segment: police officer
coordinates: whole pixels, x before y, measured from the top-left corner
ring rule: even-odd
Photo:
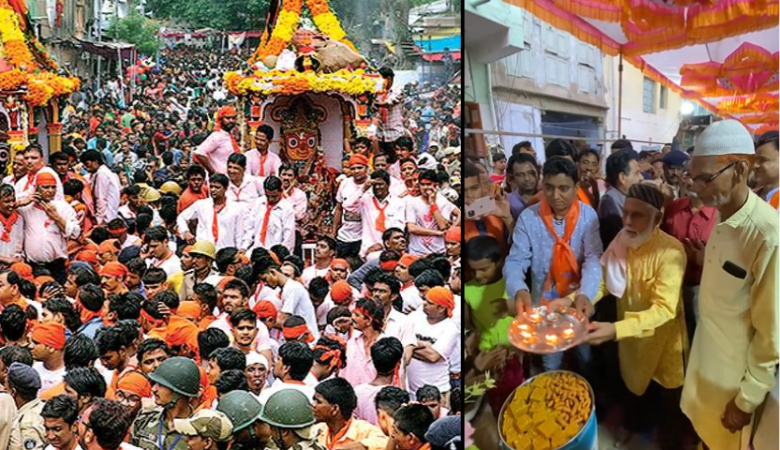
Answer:
[[[39,375],[32,367],[15,361],[9,366],[7,374],[5,388],[12,396],[18,409],[13,419],[8,450],[41,450],[49,444],[45,436],[44,420],[41,414],[44,403],[36,397],[41,387],[41,380]]]
[[[219,448],[217,443],[222,443],[227,441],[231,436],[233,427],[229,419],[224,413],[217,411],[204,409],[195,414],[194,416],[188,419],[174,419],[174,427],[177,432],[184,436],[184,439],[191,450],[216,450]]]
[[[264,450],[270,441],[270,427],[260,419],[263,408],[261,403],[248,391],[236,390],[226,394],[218,401],[217,410],[224,413],[233,424],[233,433],[231,450]]]
[[[284,389],[270,396],[262,412],[260,419],[270,426],[272,440],[280,450],[294,449],[299,450],[326,450],[323,446],[317,443],[312,427],[315,422],[309,401],[306,395],[299,391],[290,389]]]
[[[190,404],[191,400],[198,397],[200,392],[200,376],[198,368],[195,362],[189,359],[181,357],[172,357],[163,362],[149,376],[152,386],[152,391],[156,407],[150,411],[142,412],[132,424],[130,443],[145,450],[188,450],[189,446],[181,434],[174,429],[174,420],[190,418],[195,412]]]

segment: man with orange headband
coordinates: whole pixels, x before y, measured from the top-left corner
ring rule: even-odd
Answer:
[[[274,134],[273,128],[266,124],[259,126],[255,138],[255,148],[251,149],[246,153],[247,161],[247,171],[250,175],[260,177],[267,177],[273,175],[278,176],[279,169],[283,163],[277,154],[270,152],[270,144],[273,140]]]
[[[255,264],[255,269],[262,281],[272,288],[281,288],[280,296],[282,301],[282,306],[279,312],[276,325],[280,328],[289,315],[297,315],[304,318],[309,329],[315,339],[319,338],[319,331],[317,325],[317,320],[315,310],[307,291],[305,287],[300,283],[285,276],[281,271],[279,264],[273,260],[270,256],[266,256],[259,259]]]
[[[112,261],[103,266],[100,271],[101,284],[106,296],[113,294],[122,294],[128,292],[128,290],[124,284],[124,279],[129,274],[126,266],[116,261]]]
[[[369,179],[363,184],[361,189],[349,191],[343,203],[344,210],[350,213],[357,213],[361,216],[362,230],[361,248],[359,253],[364,259],[368,253],[383,250],[382,235],[389,227],[404,228],[406,219],[406,204],[404,200],[398,197],[391,195],[389,191],[390,177],[386,171],[379,170],[372,173]]]
[[[63,381],[66,371],[64,363],[64,348],[66,340],[66,331],[64,326],[55,322],[48,322],[34,326],[30,335],[30,338],[34,346],[32,350],[33,359],[37,362],[33,363],[33,367],[40,376],[43,390],[47,389]]]
[[[234,153],[242,153],[237,141],[232,132],[235,127],[237,119],[237,112],[234,106],[224,106],[217,113],[216,124],[214,130],[208,138],[201,143],[192,155],[195,162],[202,166],[211,174],[218,173],[223,174],[227,174],[227,161],[229,156]]]
[[[443,403],[447,406],[449,397],[450,385],[449,366],[455,352],[460,353],[460,331],[452,319],[454,307],[454,296],[452,292],[444,287],[437,286],[432,288],[427,292],[423,309],[424,314],[415,314],[411,316],[413,332],[417,339],[415,343],[405,347],[404,358],[407,369],[408,388],[411,394],[415,393],[422,386],[428,384],[436,386],[442,393],[444,399]]]
[[[62,184],[56,172],[51,168],[45,165],[44,153],[39,144],[31,144],[23,151],[25,163],[27,167],[27,172],[15,185],[16,194],[19,201],[30,199],[36,192],[37,182],[37,177],[39,174],[46,173],[52,176],[55,181],[56,187],[54,197],[58,200],[64,200],[64,193]]]
[[[350,198],[359,198],[363,193],[363,187],[367,180],[367,168],[369,164],[368,158],[359,154],[353,154],[349,160],[350,177],[343,181],[339,186],[336,196],[337,205],[334,211],[333,230],[337,240],[338,248],[337,254],[341,257],[352,256],[357,256],[361,250],[363,235],[363,228],[361,216],[356,207],[349,210],[344,207],[345,201]]]
[[[447,230],[445,237],[445,244],[447,255],[452,265],[460,266],[461,243],[462,235],[460,226],[454,226]]]
[[[0,226],[2,226],[2,230],[0,230],[0,263],[10,265],[22,261],[24,240],[24,220],[16,210],[16,199],[15,192],[12,186],[8,184],[0,185]]]
[[[150,381],[141,373],[136,371],[130,371],[121,376],[117,382],[116,399],[129,411],[133,418],[136,417],[144,405],[144,400],[151,400],[152,397]]]
[[[403,301],[404,309],[408,309],[412,310],[417,308],[422,302],[422,298],[419,291],[415,285],[414,278],[409,272],[409,268],[418,258],[416,255],[404,254],[399,261],[395,269],[394,274],[401,284],[400,294]]]
[[[65,262],[68,255],[68,239],[75,239],[79,237],[80,231],[77,214],[70,205],[63,200],[56,200],[57,176],[43,170],[36,178],[36,193],[17,203],[20,207],[18,211],[24,219],[25,243],[24,249],[28,261],[31,265],[46,268],[59,283],[64,285],[66,278]]]
[[[340,372],[340,376],[348,381],[354,386],[372,381],[377,374],[371,364],[370,349],[375,342],[384,336],[385,316],[382,305],[371,299],[364,298],[358,301],[352,313],[352,319],[356,328],[360,333],[354,333],[347,342],[347,366]]]
[[[98,260],[101,265],[104,265],[110,262],[117,262],[120,249],[120,245],[117,239],[108,239],[100,243],[98,247]]]

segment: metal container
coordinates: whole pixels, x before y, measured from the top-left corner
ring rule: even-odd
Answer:
[[[582,377],[574,372],[560,370],[542,373],[527,380],[522,385],[515,389],[504,403],[500,411],[497,423],[502,450],[517,450],[509,445],[505,440],[502,431],[503,427],[504,413],[506,409],[513,399],[516,391],[521,387],[531,383],[536,378],[557,373],[573,375],[586,383],[588,387],[592,405],[590,416],[577,435],[572,438],[563,445],[551,450],[598,450],[598,426],[595,411],[595,399],[593,390],[589,383]]]

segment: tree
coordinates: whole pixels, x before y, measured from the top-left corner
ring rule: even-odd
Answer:
[[[162,41],[157,37],[161,26],[157,22],[146,18],[136,13],[133,13],[123,19],[112,22],[106,36],[114,37],[118,40],[134,44],[140,54],[153,55],[162,47]]]

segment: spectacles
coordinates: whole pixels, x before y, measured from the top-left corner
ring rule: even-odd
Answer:
[[[692,179],[693,184],[699,187],[704,187],[710,183],[720,175],[740,161],[734,161],[723,168],[719,171],[709,176],[699,176]]]

